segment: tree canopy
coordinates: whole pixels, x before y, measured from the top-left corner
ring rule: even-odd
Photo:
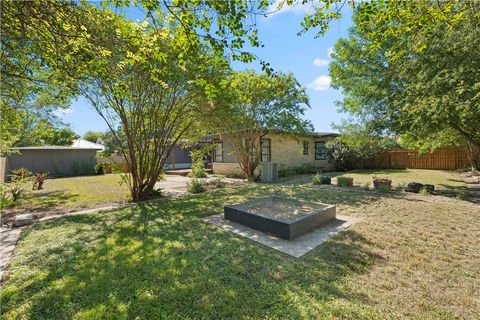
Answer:
[[[480,5],[476,2],[445,1],[436,3],[425,0],[412,3],[399,1],[381,2],[372,1],[359,4],[354,13],[354,26],[349,32],[348,39],[340,39],[336,44],[330,71],[333,86],[343,90],[344,97],[340,104],[340,109],[357,117],[370,131],[400,134],[404,143],[422,150],[432,150],[439,146],[467,142],[480,146],[480,61],[477,56],[480,45]]]
[[[261,138],[269,132],[279,132],[294,135],[310,133],[314,130],[310,121],[302,118],[303,114],[309,106],[309,100],[304,88],[298,82],[292,74],[277,73],[273,76],[265,73],[258,74],[251,70],[244,72],[233,72],[227,81],[228,83],[223,94],[216,99],[221,107],[216,111],[213,128],[214,132],[224,133],[223,137],[232,146],[241,168],[251,181],[254,177],[254,172],[260,161],[260,146]]]

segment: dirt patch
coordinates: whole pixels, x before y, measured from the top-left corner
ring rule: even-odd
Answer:
[[[298,217],[306,215],[326,207],[324,205],[301,201],[294,201],[289,199],[285,199],[273,197],[250,203],[239,205],[238,207],[249,212],[265,217],[282,221],[288,221],[293,220]]]

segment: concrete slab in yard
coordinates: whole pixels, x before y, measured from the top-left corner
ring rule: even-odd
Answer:
[[[356,222],[355,218],[346,216],[338,215],[335,220],[328,224],[298,238],[292,241],[285,240],[266,234],[262,232],[228,220],[224,219],[222,214],[214,215],[202,219],[207,222],[244,237],[297,258],[301,257],[335,235],[351,226]]]

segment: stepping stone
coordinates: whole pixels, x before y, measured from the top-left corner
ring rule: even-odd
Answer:
[[[32,224],[33,220],[33,215],[30,213],[26,214],[22,214],[15,217],[13,224],[14,227],[18,227],[26,225]]]

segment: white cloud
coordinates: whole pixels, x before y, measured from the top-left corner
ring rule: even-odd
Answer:
[[[307,87],[312,89],[316,91],[324,91],[329,89],[331,80],[330,76],[325,75],[321,75],[313,80],[314,81],[307,85]]]
[[[331,58],[333,51],[334,53],[334,47],[329,47],[327,50],[329,58],[330,56]]]
[[[74,111],[73,110],[70,106],[69,108],[65,109],[58,109],[54,111],[54,113],[57,117],[61,117]]]
[[[292,12],[296,14],[304,14],[310,11],[311,7],[312,7],[310,3],[308,3],[302,4],[301,1],[295,1],[290,7],[286,2],[286,0],[275,0],[274,2],[269,5],[266,11],[267,14],[268,12],[267,19],[271,18],[277,15],[283,14],[285,13]]]
[[[329,61],[324,59],[316,58],[315,58],[313,62],[314,66],[320,67],[327,66],[329,63]]]

